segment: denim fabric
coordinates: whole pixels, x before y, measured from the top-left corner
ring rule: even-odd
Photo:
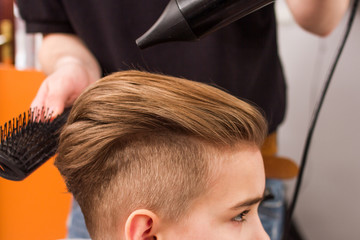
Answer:
[[[77,202],[74,199],[72,202],[72,207],[68,220],[67,224],[68,230],[68,234],[67,238],[88,239],[90,239],[89,233],[88,233],[85,222],[84,217],[81,211],[81,209]]]
[[[267,200],[262,203],[259,208],[259,214],[260,218],[265,230],[268,234],[272,240],[280,240],[282,235],[284,219],[285,210],[284,185],[281,180],[271,179],[267,179],[266,183],[266,187],[271,193],[274,197],[273,199]],[[68,222],[68,238],[90,238],[90,237],[87,231],[83,215],[79,206],[77,202],[74,199],[72,206],[72,210]]]
[[[282,234],[284,225],[285,215],[285,188],[282,180],[272,179],[266,179],[266,187],[274,197],[274,198],[262,202],[259,208],[259,216],[265,230],[268,234],[272,240],[279,240],[282,238]]]

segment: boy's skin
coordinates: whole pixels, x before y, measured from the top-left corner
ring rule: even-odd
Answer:
[[[265,178],[263,162],[261,154],[258,148],[247,144],[241,143],[239,147],[220,150],[218,159],[214,159],[218,164],[219,170],[216,175],[214,182],[207,193],[195,200],[186,216],[180,219],[179,223],[171,224],[163,221],[152,211],[145,209],[135,210],[127,219],[125,226],[119,226],[118,236],[113,239],[123,239],[124,234],[126,240],[143,240],[147,239],[168,240],[181,240],[185,239],[208,240],[255,240],[259,239],[264,240],[269,239],[261,224],[258,214],[258,206],[263,198],[265,186]]]

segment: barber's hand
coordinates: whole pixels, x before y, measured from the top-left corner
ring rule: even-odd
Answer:
[[[41,109],[43,107],[51,112],[53,117],[55,117],[63,112],[64,108],[72,105],[73,103],[86,87],[96,80],[91,78],[86,70],[86,68],[79,63],[73,62],[71,63],[63,64],[60,66],[50,75],[44,80],[39,89],[36,96],[31,105],[32,109],[33,108]]]

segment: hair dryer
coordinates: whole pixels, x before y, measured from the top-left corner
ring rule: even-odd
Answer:
[[[136,40],[136,44],[142,49],[161,43],[173,41],[190,41],[197,40],[259,9],[275,1],[273,0],[171,0],[155,24],[144,34]]]

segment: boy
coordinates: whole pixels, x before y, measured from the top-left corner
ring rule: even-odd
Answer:
[[[265,179],[262,157],[259,149],[267,133],[266,123],[261,114],[250,105],[216,88],[200,83],[173,77],[136,71],[126,71],[113,74],[98,81],[85,91],[74,104],[67,123],[62,131],[57,156],[55,163],[66,182],[68,188],[80,205],[85,217],[87,228],[93,240],[111,239],[140,240],[150,239],[165,240],[190,239],[199,240],[268,239],[259,220],[257,209],[264,195]]]

